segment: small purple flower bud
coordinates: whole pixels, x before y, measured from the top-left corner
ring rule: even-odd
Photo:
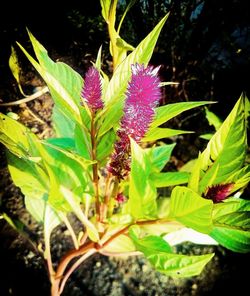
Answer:
[[[124,111],[124,114],[121,120],[121,126],[117,133],[120,139],[115,143],[114,152],[111,158],[111,161],[108,168],[109,172],[118,177],[118,179],[124,179],[128,174],[130,170],[130,143],[129,136],[139,143],[146,134],[155,114],[155,108],[158,104],[161,97],[160,84],[160,80],[157,74],[160,67],[154,68],[152,66],[144,67],[144,65],[135,64],[131,66],[132,74],[131,80],[128,85],[126,96]]]
[[[96,111],[103,108],[103,103],[101,99],[101,80],[100,75],[98,71],[95,67],[91,66],[88,70],[85,76],[84,87],[83,85],[82,94],[81,92],[82,97],[86,102],[88,106],[91,110]]]
[[[229,183],[227,184],[221,184],[213,185],[210,187],[208,187],[205,197],[207,199],[211,199],[214,203],[218,203],[223,201],[223,200],[227,199],[230,194],[232,189],[233,189],[234,183]]]
[[[122,193],[118,193],[116,197],[116,201],[120,204],[126,202],[127,200],[127,199]]]

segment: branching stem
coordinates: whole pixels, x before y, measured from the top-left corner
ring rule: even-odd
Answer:
[[[94,248],[93,248],[91,249],[90,249],[83,255],[72,265],[63,278],[63,281],[62,279],[59,292],[59,296],[63,291],[64,287],[66,283],[66,282],[70,276],[80,265],[83,262],[92,255],[98,251]]]

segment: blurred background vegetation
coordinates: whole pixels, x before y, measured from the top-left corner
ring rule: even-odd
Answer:
[[[180,82],[178,86],[170,86],[165,88],[164,101],[168,102],[190,100],[214,100],[223,103],[213,107],[219,116],[225,117],[243,91],[249,95],[250,89],[249,73],[250,59],[250,13],[248,0],[138,0],[129,12],[125,20],[120,36],[135,47],[157,23],[166,12],[170,12],[170,16],[161,34],[151,62],[155,64],[161,64],[161,74],[163,80]],[[102,18],[99,0],[86,1],[74,0],[63,2],[53,1],[53,7],[50,0],[35,2],[20,1],[16,3],[8,2],[0,11],[0,83],[1,89],[0,94],[4,95],[4,89],[13,79],[8,68],[8,60],[10,53],[10,48],[17,40],[29,49],[28,37],[26,31],[26,26],[45,47],[53,58],[70,57],[70,61],[73,67],[83,75],[91,60],[94,60],[101,43],[105,53],[103,57],[104,66],[108,70],[111,65],[111,60],[108,50],[108,37],[106,25]],[[119,19],[130,0],[120,0],[117,14]],[[25,68],[27,62],[20,52],[18,52]]]

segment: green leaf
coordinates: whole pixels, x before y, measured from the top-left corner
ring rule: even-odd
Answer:
[[[75,150],[75,143],[74,139],[70,138],[49,138],[45,141],[53,146],[57,146],[59,148],[69,150]]]
[[[81,166],[83,170],[86,170],[88,166],[92,165],[93,163],[94,162],[81,156],[77,154],[72,151],[67,150],[56,145],[51,144],[51,142],[46,140],[41,142],[48,147],[48,151],[58,160],[58,156],[61,155],[61,160],[62,158],[65,162],[68,160],[72,160],[76,163]],[[60,154],[57,153],[60,152]]]
[[[198,102],[186,102],[176,103],[170,104],[156,108],[156,114],[155,118],[152,123],[151,122],[150,130],[164,123],[180,114],[185,111],[207,104],[210,104],[214,102],[204,101],[200,101]]]
[[[222,120],[214,113],[208,110],[208,108],[205,108],[206,117],[210,125],[214,126],[215,130],[217,131],[219,129],[222,124]]]
[[[151,167],[148,153],[139,146],[136,142],[131,139],[131,172],[129,184],[129,199],[127,205],[128,213],[132,215],[134,219],[143,219],[155,216],[157,208],[156,199],[156,189],[153,185],[150,179],[150,173]]]
[[[60,184],[62,184],[75,195],[79,204],[82,198],[83,192],[89,192],[92,184],[90,181],[90,177],[88,173],[88,167],[92,162],[89,160],[87,160],[82,157],[67,150],[64,150],[58,147],[54,146],[53,147],[49,144],[45,144],[47,145],[42,146],[41,153],[42,158],[47,171],[49,176],[50,184],[49,198],[49,202],[56,210],[69,212],[71,209],[65,199],[62,193],[60,193],[59,188]]]
[[[195,192],[188,188],[178,186],[173,189],[171,196],[170,205],[170,217],[174,218],[188,227],[193,228],[193,229],[203,233],[209,233],[212,228],[212,213],[213,201],[205,199],[200,196]]]
[[[144,142],[151,141],[155,141],[163,138],[167,138],[175,136],[182,134],[192,133],[194,133],[190,131],[178,130],[166,128],[157,128],[150,129],[146,134],[144,138],[141,140]]]
[[[45,253],[45,257],[48,256],[49,248],[49,242],[51,233],[53,229],[59,225],[61,221],[58,216],[54,209],[48,204],[48,194],[50,185],[48,176],[47,176],[42,168],[41,164],[37,164],[32,162],[25,159],[21,159],[9,153],[8,156],[9,169],[12,178],[15,184],[20,188],[22,192],[25,196],[25,205],[30,214],[36,219],[36,221],[43,224],[44,228],[45,246],[46,246]]]
[[[238,229],[250,232],[250,211],[236,211],[238,212],[231,213],[221,216],[214,221],[214,225],[218,225],[235,229]]]
[[[20,47],[24,53],[45,81],[49,88],[54,101],[60,112],[59,119],[63,116],[70,119],[73,122],[77,122],[81,123],[81,118],[79,108],[83,108],[80,105],[80,98],[83,81],[82,77],[80,75],[67,65],[61,62],[56,63],[51,60],[48,55],[44,47],[35,39],[33,35],[29,32],[30,39],[32,43],[35,53],[39,63],[37,63],[25,49],[19,44]],[[55,125],[59,127],[61,122],[57,122],[55,118]],[[69,135],[68,130],[66,134],[60,136],[68,137]],[[64,132],[61,128],[59,132]]]
[[[190,174],[186,172],[168,172],[164,173],[155,173],[151,174],[151,179],[154,184],[157,188],[164,187],[173,186],[188,183],[188,181]]]
[[[213,211],[213,219],[215,220],[225,215],[239,211],[241,212],[244,211],[250,211],[250,201],[238,198],[228,198],[222,203],[214,204]]]
[[[69,138],[73,138],[73,133],[75,125],[75,122],[67,116],[61,110],[58,105],[54,105],[53,108],[52,116],[53,128],[57,137],[60,137],[65,138],[63,137]]]
[[[83,127],[78,124],[76,124],[75,129],[75,144],[77,153],[86,159],[91,159],[90,150],[91,152],[91,142],[90,135]]]
[[[95,64],[95,68],[98,69],[99,73],[101,70],[101,60],[102,50],[102,46],[99,47],[101,48],[99,48]]]
[[[156,270],[169,276],[176,277],[189,277],[194,276],[200,274],[204,267],[212,258],[215,254],[210,254],[195,256],[190,256],[175,254],[157,253],[159,254],[153,254],[147,257],[147,258]]]
[[[226,181],[229,177],[241,168],[244,163],[246,155],[246,149],[247,145],[246,140],[246,119],[245,98],[242,96],[237,102],[229,115],[222,125],[209,142],[206,149],[202,153],[200,156],[200,170],[206,172],[201,177],[199,187],[199,192],[204,192],[204,191],[208,185],[219,184]]]
[[[250,251],[250,232],[242,230],[224,227],[220,227],[214,227],[210,235],[213,238],[220,244],[226,248],[227,248],[235,252],[244,253],[246,253]]]
[[[198,159],[191,159],[191,160],[184,164],[179,170],[179,171],[184,172],[190,172],[188,173],[192,172],[192,171],[197,160]]]
[[[113,149],[115,140],[116,140],[116,134],[114,130],[112,129],[110,130],[100,138],[98,139],[97,148],[97,160],[99,161],[104,165],[107,160],[107,158],[111,153]]]
[[[73,192],[69,190],[64,186],[63,185],[59,185],[59,192],[61,192],[76,216],[77,216],[80,221],[86,226],[88,234],[91,239],[91,240],[95,241],[95,242],[99,240],[99,235],[97,230],[93,223],[90,222],[87,217],[83,212],[76,197],[75,197]]]
[[[134,5],[138,0],[130,0],[130,1],[127,6],[121,18],[118,26],[117,33],[119,34],[121,27],[126,15],[128,12]]]
[[[23,194],[27,197],[32,198],[36,198],[40,199],[48,193],[49,184],[49,180],[47,175],[41,165],[33,162],[26,159],[20,158],[10,153],[7,154],[8,164],[8,168],[10,172],[12,179],[16,186],[20,187]]]
[[[237,198],[229,198],[222,203],[214,204],[213,215],[214,227],[209,235],[213,238],[219,243],[225,247],[233,251],[238,252],[245,253],[250,251],[250,201]]]
[[[119,125],[119,121],[123,114],[122,107],[116,104],[109,106],[109,109],[102,115],[104,115],[104,119],[100,127],[98,134],[100,136],[104,135],[108,131],[112,128],[114,127],[114,131]]]
[[[24,157],[28,155],[29,147],[29,142],[26,134],[31,132],[24,126],[15,120],[5,115],[0,113],[0,142],[4,145],[14,154],[20,157]]]
[[[172,152],[176,144],[174,143],[172,144],[166,145],[166,144],[159,146],[158,146],[151,148],[152,153],[151,156],[151,161],[153,168],[156,172],[160,172],[165,166],[166,164],[169,160]]]
[[[100,0],[100,2],[102,10],[102,15],[106,22],[108,22],[109,18],[109,14],[111,3],[114,1],[110,0]]]
[[[188,277],[192,276],[197,275],[201,272],[205,265],[210,261],[214,254],[210,254],[197,256],[190,256],[175,254],[173,254],[171,248],[167,242],[163,238],[155,236],[147,236],[139,239],[140,231],[139,226],[132,226],[129,231],[129,234],[133,241],[135,245],[137,250],[143,252],[146,257],[157,271],[173,277]]]
[[[161,252],[172,253],[172,249],[171,248],[168,244],[162,237],[158,236],[149,235],[139,239],[137,236],[138,232],[140,232],[140,230],[134,228],[138,228],[136,226],[132,226],[131,228],[130,226],[129,234],[133,241],[135,245],[137,250],[141,252],[146,256],[151,256],[149,255]]]
[[[199,136],[201,138],[205,140],[210,140],[212,138],[213,134],[214,133],[206,133],[208,134],[203,134]]]
[[[102,251],[109,252],[115,255],[115,253],[124,253],[125,256],[127,252],[132,252],[136,251],[135,245],[133,244],[132,239],[125,235],[119,235],[119,236],[112,240],[108,245],[103,248],[102,247]]]
[[[139,63],[147,65],[151,57],[158,38],[161,30],[168,17],[168,13],[155,27],[141,43],[123,60],[116,69],[108,85],[106,90],[103,94],[103,98],[105,99],[105,108],[103,113],[105,113],[104,126],[101,130],[101,134],[108,130],[112,127],[117,124],[122,114],[123,102],[125,97],[125,93],[128,82],[131,76],[131,64]],[[118,114],[119,116],[115,115]]]
[[[225,182],[226,183],[234,183],[231,193],[234,192],[238,191],[238,190],[243,188],[246,187],[250,180],[250,165],[248,165],[237,171],[233,174],[231,174]]]
[[[20,81],[20,75],[21,71],[18,60],[16,52],[14,48],[15,47],[11,47],[11,55],[9,59],[9,66],[12,73],[17,82],[19,90],[24,97],[25,95],[23,91],[22,88]]]

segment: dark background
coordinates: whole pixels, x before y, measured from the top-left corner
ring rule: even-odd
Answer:
[[[242,92],[249,94],[250,89],[249,76],[250,54],[250,13],[248,0],[205,0],[181,0],[166,1],[147,0],[138,1],[128,14],[121,32],[121,37],[133,45],[137,45],[152,29],[166,12],[170,11],[170,16],[163,29],[158,42],[151,62],[162,65],[161,72],[164,80],[177,81],[181,84],[177,87],[169,87],[166,92],[166,101],[201,100],[213,100],[218,101],[222,104],[211,107],[223,117],[225,117]],[[80,72],[84,73],[87,55],[94,59],[101,43],[104,49],[104,67],[107,60],[112,61],[108,52],[108,38],[106,26],[101,16],[101,10],[99,0],[85,1],[70,0],[65,3],[45,0],[31,3],[24,1],[13,2],[8,0],[0,11],[0,85],[5,85],[12,78],[8,66],[8,60],[10,53],[10,47],[18,41],[29,49],[29,44],[26,26],[45,47],[53,57],[53,54],[60,56],[71,56],[75,67]],[[127,1],[123,0],[118,8],[118,20],[123,10]],[[24,61],[22,52],[18,51],[20,59]]]

